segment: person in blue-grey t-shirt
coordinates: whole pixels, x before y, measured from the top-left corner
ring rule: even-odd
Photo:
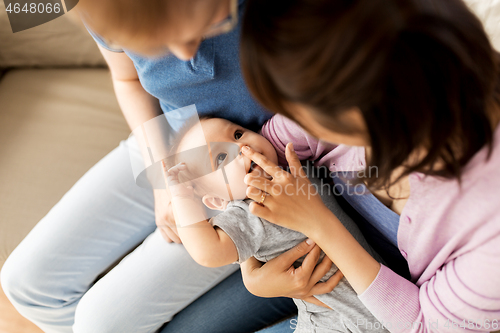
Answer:
[[[294,313],[296,309],[291,298],[266,299],[253,296],[244,288],[237,265],[209,268],[199,266],[179,243],[166,191],[138,187],[133,180],[130,159],[142,159],[135,137],[131,136],[88,171],[34,229],[11,255],[1,275],[16,277],[19,282],[15,288],[6,287],[6,293],[19,311],[46,332],[121,332],[222,332],[251,332],[267,326]],[[194,104],[200,116],[207,115],[226,119],[256,131],[271,116],[249,94],[242,77],[239,61],[240,19],[245,7],[245,0],[152,0],[148,1],[80,0],[76,9],[98,45],[109,66],[118,102],[131,130],[162,113],[175,112],[168,117],[171,130],[177,131],[184,122],[183,113],[175,114],[177,109]],[[111,271],[106,270],[119,262]],[[225,293],[231,297],[219,297]]]

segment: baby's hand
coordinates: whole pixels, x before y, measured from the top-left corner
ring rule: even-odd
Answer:
[[[183,163],[180,163],[167,170],[165,163],[162,160],[162,165],[164,173],[164,177],[166,182],[166,185],[170,191],[172,197],[194,197],[194,191],[193,187],[190,182],[185,182],[181,183],[179,180],[179,173],[182,171],[187,170],[187,166]]]

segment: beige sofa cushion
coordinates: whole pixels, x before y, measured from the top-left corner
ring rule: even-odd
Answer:
[[[109,73],[106,69],[60,69],[46,70],[13,70],[8,72],[0,82],[0,171],[0,268],[6,258],[33,227],[80,177],[103,156],[116,147],[121,139],[127,138],[129,130],[115,100]]]
[[[105,63],[93,39],[84,28],[78,25],[69,19],[68,14],[74,16],[73,11],[54,20],[36,27],[21,32],[13,33],[10,26],[5,8],[4,2],[0,0],[0,67],[39,66],[75,67],[76,66],[104,66]]]

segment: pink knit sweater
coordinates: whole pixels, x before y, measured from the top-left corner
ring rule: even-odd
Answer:
[[[494,147],[490,160],[486,161],[487,148],[480,150],[464,169],[461,187],[456,180],[444,180],[416,173],[410,176],[411,195],[401,215],[398,233],[398,247],[408,262],[412,278],[410,282],[383,265],[376,278],[369,287],[359,298],[381,323],[392,332],[486,332],[500,330],[500,126],[495,130]],[[365,166],[364,149],[359,147],[335,146],[316,140],[292,121],[278,114],[268,121],[262,129],[262,134],[277,148],[280,164],[286,163],[284,152],[287,143],[292,142],[300,159],[311,159],[316,161],[316,165],[327,165],[332,171],[357,170]],[[372,323],[359,323],[365,327]]]

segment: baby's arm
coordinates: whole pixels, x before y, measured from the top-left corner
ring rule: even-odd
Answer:
[[[186,168],[181,165],[174,167],[167,171],[164,163],[163,165],[166,178],[170,185],[167,184],[171,192],[173,209],[178,232],[183,244],[188,252],[197,263],[203,266],[210,267],[217,267],[226,265],[234,262],[238,260],[238,253],[235,245],[229,236],[221,229],[213,226],[209,223],[203,203],[194,194],[193,188],[179,183],[177,179],[177,173]]]

